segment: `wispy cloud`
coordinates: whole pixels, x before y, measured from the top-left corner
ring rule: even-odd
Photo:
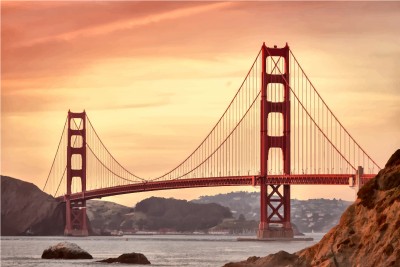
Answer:
[[[12,91],[2,94],[2,108],[3,116],[14,114],[42,112],[63,111],[69,108],[70,104],[76,102],[79,97],[70,90],[46,90],[34,89],[32,90],[26,90]],[[85,106],[86,109],[94,111],[112,110],[131,109],[153,108],[167,105],[171,102],[170,98],[173,94],[158,94],[158,97],[151,99],[143,96],[139,98],[130,100],[129,103],[114,103],[112,99],[104,97],[101,101],[92,102],[88,102]],[[61,94],[63,97],[59,98]]]
[[[215,3],[211,3],[199,6],[191,7],[187,7],[169,11],[167,11],[157,14],[150,14],[141,18],[129,18],[124,20],[114,21],[109,23],[88,28],[80,29],[69,32],[33,39],[23,44],[23,46],[29,46],[44,42],[61,40],[62,41],[69,41],[73,39],[98,35],[105,35],[116,31],[129,29],[154,23],[159,23],[168,20],[185,17],[214,10],[222,9],[233,4],[230,2],[219,2]]]
[[[13,5],[2,9],[2,73],[3,79],[9,79],[54,78],[61,79],[72,75],[96,62],[109,58],[121,58],[154,56],[155,54],[168,55],[176,57],[184,53],[194,55],[198,53],[201,47],[209,47],[198,42],[195,50],[184,45],[188,38],[195,38],[209,42],[208,38],[195,37],[208,32],[211,29],[199,32],[198,27],[193,27],[193,32],[185,32],[195,16],[199,18],[206,17],[213,12],[213,16],[221,10],[235,4],[234,3],[170,2],[165,3],[153,2],[125,2],[121,3],[103,2],[88,3],[84,2],[65,2],[61,4],[50,2],[40,3],[21,5]],[[160,41],[164,43],[155,49],[150,44]],[[174,28],[173,24],[180,25],[179,29]]]

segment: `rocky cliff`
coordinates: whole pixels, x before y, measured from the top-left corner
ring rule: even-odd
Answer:
[[[252,267],[261,266],[265,267],[272,266],[276,267],[281,266],[361,266],[366,267],[371,266],[400,266],[400,150],[397,150],[389,160],[384,169],[379,172],[377,176],[360,189],[357,200],[343,214],[338,225],[330,230],[319,243],[293,254],[282,251],[262,258],[256,257],[251,257],[245,261],[236,263],[228,263],[224,267]]]
[[[38,187],[31,183],[26,182],[6,176],[1,176],[1,235],[21,235],[25,234],[44,235],[62,235],[64,230],[65,214],[65,204],[59,202],[49,195],[41,191]]]

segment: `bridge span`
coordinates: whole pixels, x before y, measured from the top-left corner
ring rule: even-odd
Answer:
[[[72,201],[87,200],[125,194],[165,190],[190,188],[209,187],[234,186],[260,186],[261,182],[260,176],[247,176],[239,177],[234,176],[230,177],[222,177],[200,178],[147,182],[103,188],[81,192],[73,193],[67,196],[61,196],[57,199],[64,202],[67,198]],[[333,174],[331,175],[274,175],[268,176],[266,183],[268,185],[346,185],[352,187],[357,183],[356,181],[357,175],[351,174],[341,174],[339,175]],[[361,185],[365,184],[368,180],[372,179],[375,175],[361,175]]]
[[[161,190],[207,187],[232,186],[253,186],[260,187],[260,219],[258,238],[293,238],[293,232],[290,217],[290,187],[297,185],[349,185],[358,188],[376,175],[380,168],[337,118],[310,80],[287,44],[283,47],[268,47],[263,44],[238,90],[217,122],[209,133],[191,153],[171,170],[159,176],[146,179],[131,172],[121,165],[106,147],[94,128],[85,111],[80,113],[68,112],[65,124],[51,168],[43,190],[66,202],[66,212],[65,235],[88,235],[86,216],[86,200],[124,194]],[[270,228],[270,224],[281,225],[278,230]]]

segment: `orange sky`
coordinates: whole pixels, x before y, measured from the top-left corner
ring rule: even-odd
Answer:
[[[400,2],[324,2],[294,3],[274,2],[1,2],[1,37],[1,139],[1,173],[35,183],[42,189],[51,164],[68,110],[79,111],[85,109],[99,134],[113,155],[128,169],[140,176],[148,177],[165,172],[175,166],[193,150],[211,129],[234,95],[262,44],[283,46],[287,42],[324,99],[345,126],[366,151],[382,166],[400,144]],[[109,198],[120,203],[132,205],[140,199],[154,195],[190,199],[206,194],[253,188],[214,188],[178,190],[145,193]],[[345,187],[293,186],[292,197],[303,199],[319,197],[353,199],[354,191]]]

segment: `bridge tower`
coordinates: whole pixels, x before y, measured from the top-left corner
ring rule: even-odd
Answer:
[[[84,194],[86,190],[86,112],[79,113],[75,113],[68,111],[68,134],[67,157],[67,194],[65,195],[66,209],[66,223],[64,233],[64,235],[83,236],[87,236],[88,234],[86,214],[86,202],[84,199]],[[69,197],[72,192],[72,183],[73,179],[80,179],[82,192],[82,200],[75,201],[71,201]],[[76,120],[81,121],[76,124]]]
[[[285,175],[290,175],[290,99],[289,76],[289,48],[288,44],[282,48],[273,47],[273,48],[266,47],[265,42],[262,47],[262,61],[261,104],[261,132],[260,179],[261,179],[260,188],[260,221],[258,233],[257,235],[259,239],[268,238],[293,238],[293,232],[290,219],[290,185],[274,185],[268,183],[268,153],[271,148],[281,148],[283,157],[283,171]],[[281,136],[272,136],[268,134],[268,117],[272,112],[281,113],[283,118],[283,132]],[[284,67],[283,74],[279,74],[267,73],[267,57],[280,57],[284,59]],[[284,98],[282,102],[276,102],[268,101],[267,95],[271,93],[267,91],[274,87],[268,88],[268,84],[274,83],[282,84],[284,89]],[[280,227],[271,227],[272,223]]]

